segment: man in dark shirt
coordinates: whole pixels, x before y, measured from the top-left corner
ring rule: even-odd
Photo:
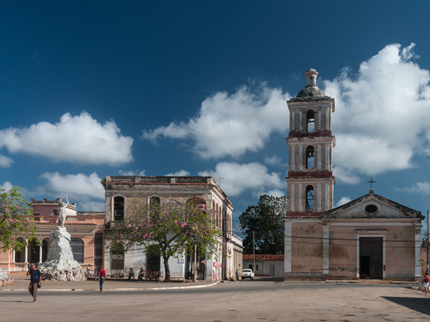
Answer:
[[[36,268],[34,264],[31,264],[30,271],[26,274],[31,276],[30,277],[30,283],[28,288],[30,293],[33,297],[33,303],[37,303],[37,290],[41,285],[41,275],[40,271]]]

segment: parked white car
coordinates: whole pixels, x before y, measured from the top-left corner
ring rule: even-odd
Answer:
[[[242,279],[251,278],[249,279],[254,280],[254,272],[250,269],[243,269],[241,277]]]

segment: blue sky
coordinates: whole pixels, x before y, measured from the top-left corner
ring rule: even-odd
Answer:
[[[286,194],[288,117],[287,99],[295,96],[305,85],[304,73],[311,65],[319,71],[318,85],[337,101],[332,128],[338,144],[334,150],[335,184],[335,205],[368,193],[370,177],[376,180],[376,193],[423,212],[429,208],[430,186],[430,112],[430,31],[427,24],[430,5],[429,1],[299,1],[218,1],[209,3],[204,1],[42,1],[22,1],[3,3],[0,12],[0,107],[1,111],[0,140],[0,186],[20,185],[28,199],[64,197],[67,193],[71,202],[77,202],[79,210],[101,210],[103,206],[103,189],[98,182],[107,175],[129,174],[160,175],[172,174],[205,175],[207,168],[232,200],[237,218],[249,205],[257,204],[260,193]]]

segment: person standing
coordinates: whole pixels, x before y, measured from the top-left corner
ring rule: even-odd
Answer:
[[[99,276],[100,292],[104,291],[103,290],[103,286],[105,278],[105,271],[103,267],[99,270],[98,274]]]
[[[238,268],[236,270],[236,281],[239,282],[240,272]]]
[[[428,274],[428,272],[426,272],[422,282],[425,288],[425,295],[427,296],[428,291],[430,282],[430,278]]]
[[[27,273],[27,275],[30,275],[30,283],[28,289],[33,298],[33,303],[37,303],[37,291],[41,286],[41,275],[40,271],[36,268],[34,264],[31,264],[30,270]]]

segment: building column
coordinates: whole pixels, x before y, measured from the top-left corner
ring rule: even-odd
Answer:
[[[25,263],[29,263],[28,258],[28,250],[29,244],[28,246],[28,242],[27,240],[27,245],[25,247]]]
[[[292,257],[292,221],[286,219],[285,224],[285,232],[284,249],[285,247],[284,256],[284,275],[285,277],[285,273],[291,273],[292,269],[292,262],[291,264]]]
[[[42,243],[39,244],[39,263],[42,263],[42,249],[43,241],[42,239]]]
[[[12,251],[12,255],[11,262],[14,263],[15,263],[15,250]]]
[[[422,279],[421,278],[421,265],[420,261],[421,257],[421,224],[416,224],[415,227],[415,279],[418,280]]]
[[[329,227],[328,225],[324,225],[323,228],[323,275],[329,275]]]

